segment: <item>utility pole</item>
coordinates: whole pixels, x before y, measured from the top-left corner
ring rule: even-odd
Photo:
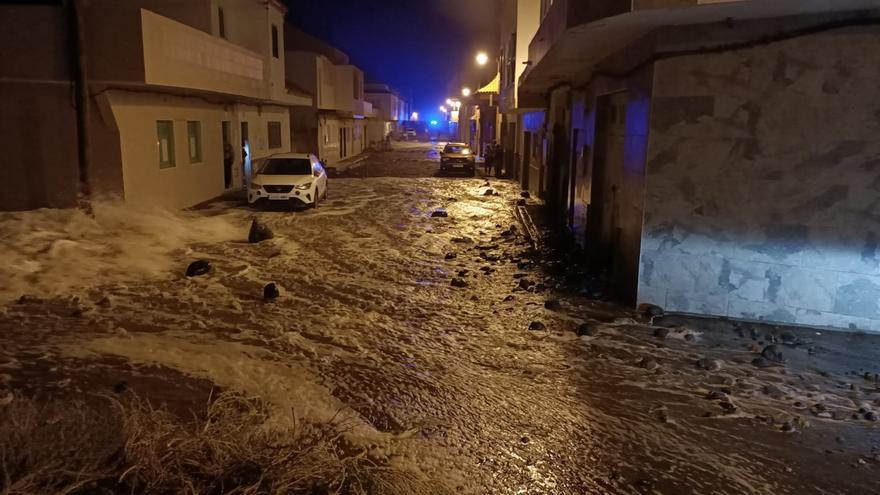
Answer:
[[[78,206],[87,214],[91,216],[93,212],[91,203],[92,195],[90,180],[90,109],[86,49],[86,39],[84,13],[85,4],[86,0],[68,0],[68,9],[69,27],[71,42],[71,66],[73,70],[74,94],[76,114],[79,177],[78,192]]]

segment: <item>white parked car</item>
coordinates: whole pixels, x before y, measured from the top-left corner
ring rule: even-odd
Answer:
[[[256,175],[252,179],[248,192],[248,203],[253,204],[259,202],[294,201],[306,206],[317,207],[320,199],[327,198],[327,175],[323,165],[314,155],[299,153],[287,153],[270,156],[258,162]]]

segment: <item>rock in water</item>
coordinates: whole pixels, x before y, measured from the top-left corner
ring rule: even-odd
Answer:
[[[191,263],[188,267],[186,271],[186,277],[192,277],[204,275],[210,272],[211,268],[210,263],[206,260],[198,260]]]
[[[258,243],[273,238],[274,234],[270,228],[255,218],[252,222],[249,233],[248,238],[249,243]]]
[[[522,198],[530,198],[530,194],[529,191],[522,191],[520,195],[521,195]]]
[[[457,258],[457,254],[453,252],[452,252],[445,254],[445,259],[448,260],[452,260]]]
[[[451,281],[450,285],[454,287],[463,288],[468,286],[467,282],[460,278],[453,278]]]
[[[653,336],[657,338],[663,339],[667,337],[670,332],[668,328],[664,328],[660,327],[662,328],[656,328],[653,333]]]
[[[642,310],[643,315],[647,317],[658,317],[664,315],[664,310],[657,305],[649,304],[645,304]]]
[[[264,299],[274,299],[279,297],[280,293],[275,283],[269,283],[264,286],[263,293]]]
[[[494,190],[490,188],[485,191],[483,195],[486,196],[490,196],[494,195]]]
[[[448,217],[448,213],[445,210],[441,209],[436,209],[438,210],[434,210],[431,214],[431,217],[435,217],[433,218],[439,217],[443,218]]]
[[[722,369],[722,363],[720,360],[716,360],[705,358],[703,358],[696,361],[696,366],[701,369],[709,371],[716,371]]]
[[[586,322],[579,325],[576,331],[578,336],[596,336],[599,332],[598,328],[595,327],[589,323]]]
[[[768,345],[762,350],[761,355],[766,360],[777,363],[781,363],[785,361],[784,360],[782,353],[778,351],[775,345]]]
[[[550,300],[545,301],[544,305],[545,309],[556,311],[561,309],[561,304],[558,300],[554,299],[550,299]]]
[[[538,321],[532,321],[529,326],[529,330],[534,331],[542,331],[546,330],[546,326],[542,323]]]

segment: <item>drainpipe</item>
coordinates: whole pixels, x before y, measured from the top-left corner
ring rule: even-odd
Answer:
[[[69,24],[71,36],[71,58],[74,80],[78,155],[79,177],[79,183],[78,206],[89,215],[93,214],[91,202],[92,194],[89,175],[90,167],[89,157],[90,153],[89,125],[90,119],[86,48],[86,40],[84,16],[84,9],[86,0],[69,0]]]

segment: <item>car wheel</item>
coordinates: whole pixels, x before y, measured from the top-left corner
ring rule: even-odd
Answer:
[[[318,190],[316,189],[312,205],[310,206],[314,209],[317,209],[319,205],[319,200],[320,194]]]

